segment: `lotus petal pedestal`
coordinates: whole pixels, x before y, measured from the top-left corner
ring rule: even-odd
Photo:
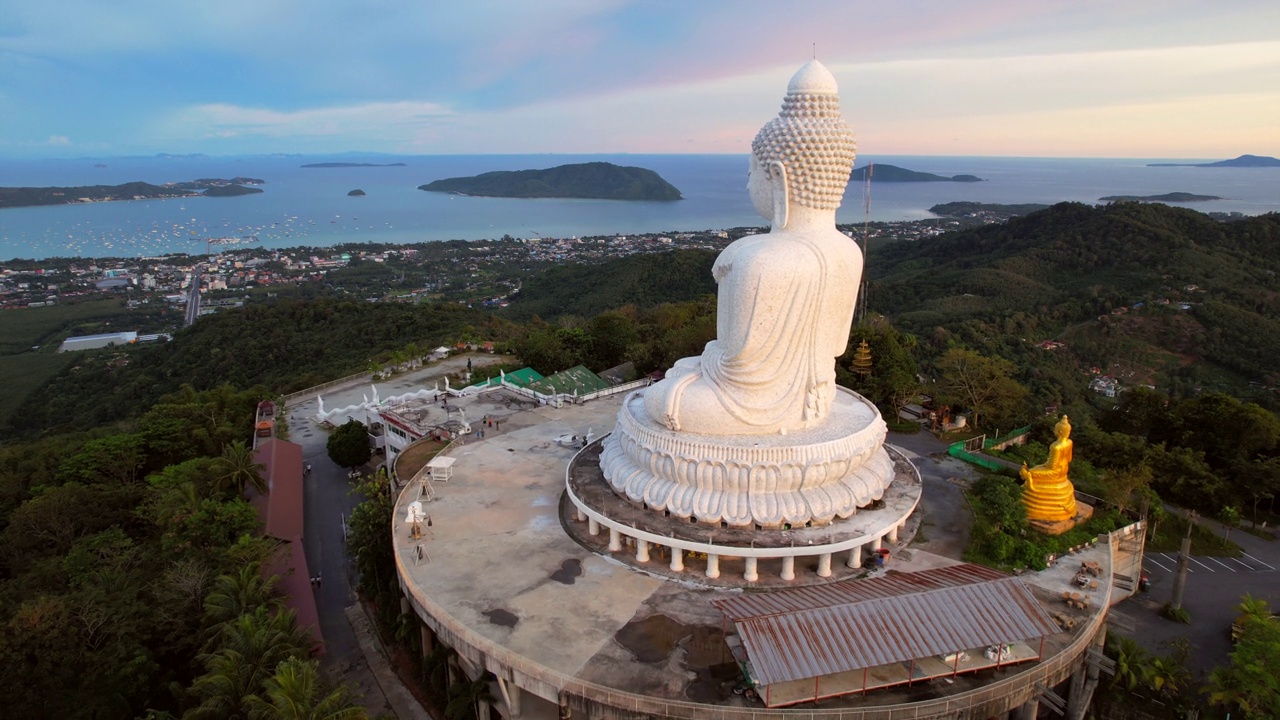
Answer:
[[[605,441],[599,465],[614,491],[633,504],[680,519],[735,528],[778,529],[828,524],[880,499],[894,476],[894,466],[883,446],[887,428],[875,406],[861,396],[841,387],[829,416],[819,426],[786,434],[721,436],[672,431],[652,420],[646,411],[641,390],[631,394],[624,402],[614,431]]]

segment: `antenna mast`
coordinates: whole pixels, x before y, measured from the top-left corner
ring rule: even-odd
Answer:
[[[866,262],[869,233],[869,215],[871,200],[872,177],[874,169],[874,163],[870,163],[866,169],[864,187],[864,229],[862,237],[863,269],[858,298],[858,302],[861,308],[858,318],[859,324],[865,322],[867,303],[867,293],[868,283],[866,277]]]

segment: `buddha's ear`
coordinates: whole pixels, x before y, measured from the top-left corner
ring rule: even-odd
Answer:
[[[773,214],[775,227],[780,230],[786,227],[788,220],[789,192],[787,174],[784,166],[779,160],[774,160],[769,163],[768,169],[769,173],[769,179],[773,186]]]

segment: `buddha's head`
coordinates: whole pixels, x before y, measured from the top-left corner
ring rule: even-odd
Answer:
[[[1054,428],[1055,436],[1060,440],[1066,439],[1070,434],[1072,428],[1069,422],[1068,416],[1064,414]]]
[[[818,61],[812,60],[800,69],[790,81],[780,114],[761,129],[752,143],[752,179],[749,185],[754,206],[759,213],[779,226],[786,226],[785,217],[779,218],[779,211],[790,205],[832,212],[840,205],[856,156],[856,144],[852,129],[841,119],[837,85],[831,73]]]

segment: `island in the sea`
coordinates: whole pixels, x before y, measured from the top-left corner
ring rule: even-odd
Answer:
[[[348,196],[355,197],[364,196],[367,194],[361,189],[357,188],[352,190],[347,193]]]
[[[262,189],[245,186],[263,184],[264,180],[245,177],[237,177],[232,179],[206,178],[190,181],[158,185],[142,182],[134,182],[111,186],[105,185],[65,187],[0,187],[0,208],[70,204],[96,202],[206,196],[213,197],[226,197],[260,193]]]
[[[1280,160],[1274,157],[1245,154],[1232,159],[1208,163],[1149,163],[1147,167],[1222,167],[1245,168],[1268,167],[1280,167]]]
[[[305,164],[300,167],[305,168],[340,168],[363,167],[406,167],[406,163],[401,162],[384,164],[368,163],[332,162],[324,162],[320,163]]]
[[[681,192],[652,170],[636,167],[619,166],[604,161],[557,166],[550,169],[488,172],[476,176],[441,179],[418,187],[422,190],[472,196],[515,198],[567,198],[621,200],[673,201],[682,199]]]
[[[949,177],[925,172],[915,171],[888,164],[875,163],[852,170],[851,181],[865,182],[869,171],[873,182],[981,182],[985,180],[974,175],[962,174]]]
[[[956,201],[934,205],[929,209],[930,213],[943,217],[957,217],[990,216],[1000,219],[1006,219],[1013,216],[1021,216],[1049,208],[1048,204],[1032,203],[1010,204],[984,203],[965,201]]]
[[[1143,196],[1131,195],[1119,195],[1105,196],[1098,199],[1103,202],[1127,201],[1146,202],[1177,202],[1181,203],[1209,201],[1222,199],[1221,197],[1209,195],[1201,195],[1184,192],[1171,192],[1169,193]]]

